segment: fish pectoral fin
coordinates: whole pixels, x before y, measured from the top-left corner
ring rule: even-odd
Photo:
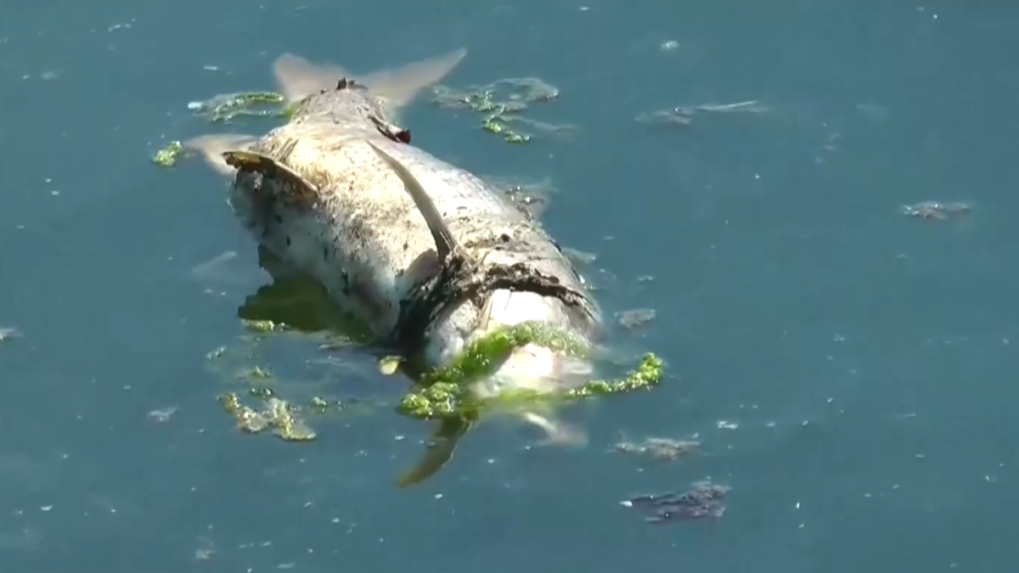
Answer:
[[[461,419],[441,420],[433,432],[424,454],[412,468],[400,476],[397,481],[398,487],[403,488],[420,483],[437,473],[452,459],[456,447],[459,441],[473,426],[472,422]]]
[[[278,85],[288,103],[298,102],[308,96],[321,91],[334,88],[339,80],[350,75],[346,70],[339,66],[328,64],[314,64],[303,58],[292,54],[286,53],[277,58],[273,65],[273,71]]]
[[[209,166],[222,175],[229,176],[234,174],[234,169],[224,160],[223,153],[229,150],[250,148],[257,140],[255,136],[240,134],[211,134],[194,138],[183,143],[184,148],[198,153]]]
[[[424,218],[434,239],[439,260],[445,264],[450,254],[456,250],[456,244],[451,231],[432,200],[416,177],[410,172],[408,168],[371,141],[366,141],[372,148],[394,171],[404,184],[406,190],[413,200],[417,208]]]
[[[411,135],[410,131],[406,129],[385,121],[373,114],[368,117],[374,124],[381,134],[394,141],[407,144],[411,143]]]
[[[407,64],[397,68],[378,70],[361,78],[360,82],[369,88],[371,92],[384,98],[397,108],[405,105],[412,101],[420,90],[439,81],[447,75],[463,60],[467,53],[466,48],[460,48],[446,54]],[[333,78],[334,84],[337,78]]]
[[[320,197],[318,187],[288,166],[273,158],[262,153],[251,151],[227,151],[222,153],[223,160],[229,165],[240,171],[258,173],[269,179],[275,179],[283,183],[284,200],[288,205],[306,207],[312,205]]]

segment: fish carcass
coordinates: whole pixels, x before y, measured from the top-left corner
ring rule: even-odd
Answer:
[[[442,56],[356,78],[337,66],[316,66],[294,55],[282,55],[274,64],[274,73],[283,94],[296,108],[289,122],[260,137],[241,135],[210,135],[187,142],[217,170],[234,177],[229,200],[234,210],[261,245],[289,267],[320,282],[338,306],[353,315],[380,339],[395,340],[433,366],[449,364],[471,341],[498,326],[536,320],[592,341],[602,330],[601,312],[574,268],[553,239],[500,190],[477,177],[410,144],[410,132],[397,124],[394,114],[422,89],[440,80],[464,58],[463,49]],[[490,378],[477,383],[473,389],[481,396],[492,396],[507,388],[547,391],[585,382],[592,369],[589,363],[533,344],[515,350]],[[532,412],[524,416],[554,434],[558,426]]]

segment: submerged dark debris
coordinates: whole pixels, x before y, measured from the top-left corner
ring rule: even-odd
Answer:
[[[662,523],[674,521],[707,518],[720,518],[724,514],[725,508],[723,500],[730,488],[726,486],[714,484],[709,481],[696,482],[691,489],[682,493],[671,492],[656,494],[640,495],[621,502],[624,507],[636,509],[645,515],[645,520],[650,523]]]
[[[646,325],[653,321],[656,317],[656,310],[649,308],[642,308],[624,311],[617,313],[618,324],[623,328],[629,330],[635,329]]]
[[[927,201],[901,207],[901,211],[903,215],[930,220],[945,220],[951,217],[958,217],[967,215],[972,212],[972,206],[963,202],[957,202],[943,203],[935,201]]]

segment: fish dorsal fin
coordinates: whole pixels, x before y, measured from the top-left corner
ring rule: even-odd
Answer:
[[[373,114],[368,117],[375,125],[379,132],[388,138],[394,141],[407,144],[411,143],[411,134],[409,130],[400,127],[394,124],[387,122]]]
[[[434,203],[421,184],[406,167],[371,141],[367,141],[368,145],[391,167],[404,184],[405,188],[425,220],[434,239],[439,260],[445,262],[451,253],[456,250],[456,243],[449,228]]]
[[[273,158],[261,153],[252,151],[227,151],[222,154],[224,161],[229,165],[241,171],[259,173],[265,177],[281,181],[285,192],[282,198],[288,205],[295,206],[308,207],[315,203],[320,195],[317,186],[292,169]]]
[[[384,69],[362,76],[360,83],[366,85],[373,93],[386,99],[396,108],[404,106],[414,99],[419,91],[439,81],[451,72],[463,59],[468,52],[464,47],[449,53],[404,65],[397,68]]]
[[[292,54],[286,53],[277,58],[273,65],[273,70],[278,86],[289,103],[297,102],[310,95],[336,86],[338,79],[347,77],[351,74],[339,66],[328,64],[314,64],[303,58]]]

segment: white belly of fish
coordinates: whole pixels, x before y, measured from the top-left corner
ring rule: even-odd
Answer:
[[[231,203],[236,213],[261,243],[291,268],[320,282],[341,310],[351,313],[377,336],[388,337],[397,325],[400,314],[400,302],[406,298],[417,283],[438,271],[433,239],[399,178],[392,174],[364,141],[346,141],[340,148],[318,139],[304,137],[280,141],[297,141],[289,153],[288,162],[300,174],[316,185],[318,195],[311,204],[288,205],[283,201],[267,201],[265,197],[281,197],[290,193],[282,182],[253,173],[238,172],[231,196]],[[259,151],[272,153],[275,140],[267,140]]]

